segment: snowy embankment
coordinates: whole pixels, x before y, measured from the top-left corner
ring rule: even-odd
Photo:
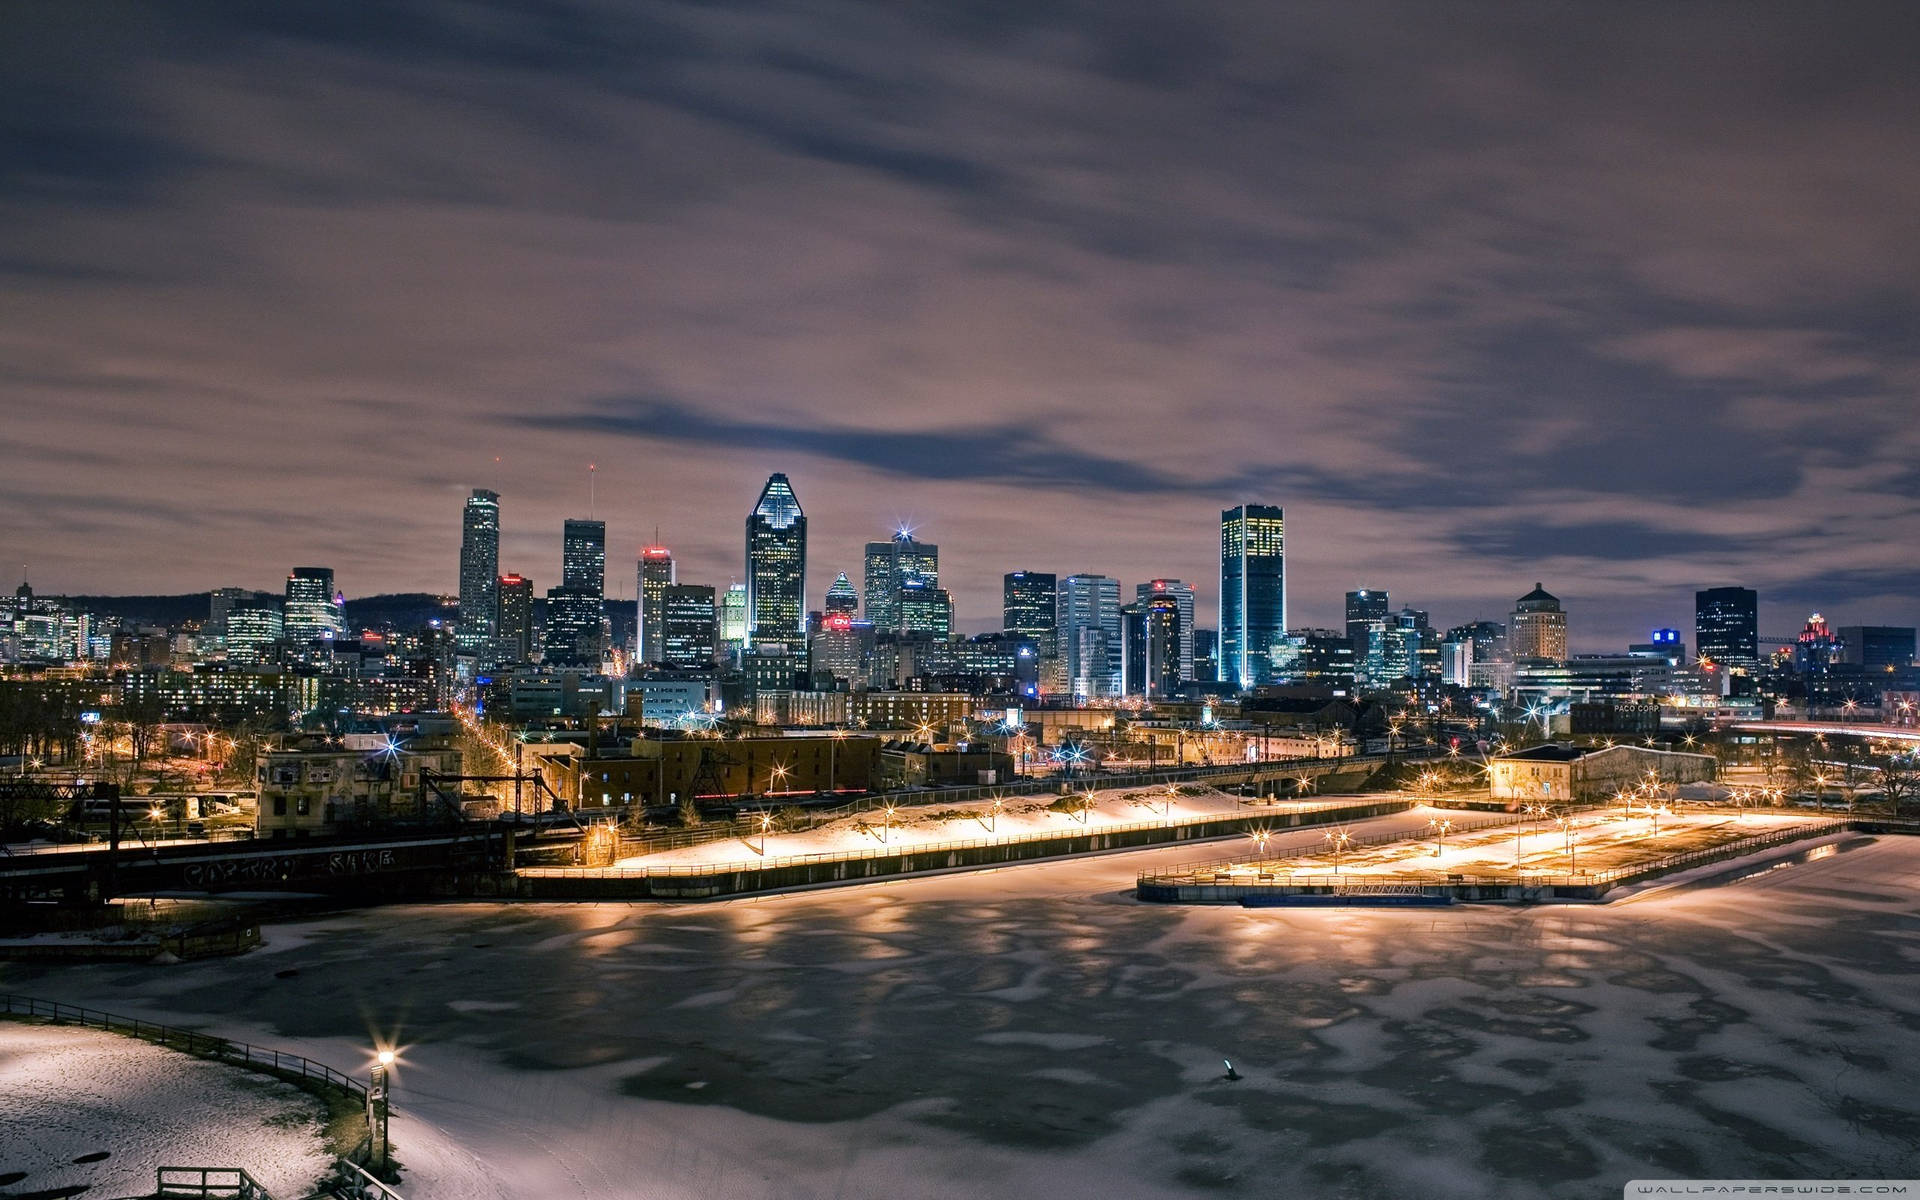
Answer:
[[[10,1190],[42,1195],[72,1188],[105,1197],[149,1195],[154,1189],[156,1168],[164,1166],[241,1167],[276,1196],[305,1196],[332,1165],[322,1138],[323,1104],[292,1085],[100,1030],[0,1021],[0,1178]]]
[[[748,864],[807,855],[858,855],[896,849],[1071,835],[1107,827],[1139,825],[1172,825],[1231,816],[1282,817],[1291,813],[1366,803],[1383,799],[1377,796],[1345,796],[1302,801],[1256,802],[1203,785],[1186,784],[1171,794],[1165,786],[1095,791],[1090,805],[1082,809],[1085,792],[1061,797],[1010,797],[997,812],[991,801],[897,809],[890,817],[880,808],[809,830],[725,840],[621,859],[615,866],[624,869],[691,865]]]

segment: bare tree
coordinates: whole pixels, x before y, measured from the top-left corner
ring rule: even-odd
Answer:
[[[1903,817],[1908,804],[1920,796],[1920,770],[1916,770],[1913,755],[1889,755],[1881,765],[1880,786],[1881,794],[1896,819]]]

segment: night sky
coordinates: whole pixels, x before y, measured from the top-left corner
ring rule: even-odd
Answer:
[[[1344,589],[1382,586],[1446,624],[1504,613],[1538,579],[1567,602],[1576,650],[1612,649],[1659,623],[1691,628],[1693,588],[1738,582],[1762,590],[1762,634],[1791,634],[1814,606],[1839,623],[1920,620],[1920,403],[1920,10],[1909,4],[1050,4],[238,3],[113,6],[66,0],[10,5],[0,28],[0,560],[47,592],[178,592],[236,583],[277,589],[291,564],[333,565],[346,592],[455,591],[461,498],[475,484],[503,492],[503,568],[557,583],[561,518],[585,513],[589,461],[610,535],[609,593],[632,596],[632,559],[656,525],[694,583],[740,576],[744,518],[769,471],[787,471],[811,521],[809,604],[897,521],[938,543],[963,629],[997,626],[999,575],[1016,568],[1197,581],[1212,623],[1220,508],[1248,499],[1286,507],[1292,624],[1338,624]]]

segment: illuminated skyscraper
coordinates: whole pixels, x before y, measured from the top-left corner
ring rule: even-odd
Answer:
[[[927,588],[938,588],[938,545],[915,540],[910,529],[897,530],[889,541],[866,543],[864,554],[867,618],[877,631],[903,631],[900,601],[902,589],[913,581]]]
[[[1219,648],[1221,679],[1245,690],[1269,682],[1273,645],[1286,634],[1283,512],[1279,506],[1246,504],[1221,512],[1221,567]]]
[[[1123,693],[1123,646],[1118,580],[1095,574],[1075,574],[1060,582],[1056,610],[1056,630],[1066,677],[1066,691],[1078,701],[1116,698]]]
[[[491,650],[496,640],[499,527],[499,496],[489,489],[474,488],[464,506],[459,568],[459,602],[460,620],[456,632],[456,645],[462,653],[485,654]]]
[[[602,600],[605,595],[605,559],[606,527],[604,521],[585,519],[566,519],[563,529],[562,587],[591,593]]]
[[[636,643],[640,661],[648,663],[663,663],[665,633],[663,603],[666,590],[677,582],[675,563],[669,550],[662,546],[645,547],[637,565],[637,583],[636,588],[638,619]]]
[[[1386,668],[1386,634],[1390,609],[1389,593],[1384,589],[1362,589],[1345,593],[1345,629],[1352,646],[1354,667],[1357,681],[1382,686],[1389,680]]]
[[[1696,591],[1696,654],[1728,668],[1752,672],[1757,668],[1759,657],[1757,630],[1757,591],[1735,586]]]
[[[929,635],[937,641],[945,641],[950,637],[952,625],[952,605],[949,593],[921,578],[915,577],[903,580],[896,594],[900,633],[909,635],[918,634]]]
[[[671,584],[662,589],[660,613],[661,664],[680,668],[710,668],[715,660],[716,609],[714,588],[710,586]]]
[[[1163,595],[1171,597],[1179,607],[1181,640],[1178,669],[1178,677],[1181,682],[1193,681],[1194,675],[1194,635],[1196,596],[1194,588],[1177,579],[1159,579],[1136,585],[1136,601],[1142,603],[1150,601],[1154,596]],[[1164,693],[1158,689],[1153,693],[1157,696]]]
[[[720,651],[730,656],[744,645],[747,637],[747,589],[744,583],[732,583],[720,597],[719,625]]]
[[[517,574],[507,574],[497,579],[498,615],[494,653],[495,661],[508,666],[530,662],[533,650],[533,625],[534,591],[532,581]]]
[[[1178,695],[1182,683],[1180,663],[1184,629],[1179,597],[1166,593],[1155,593],[1122,608],[1122,624],[1125,647],[1124,660],[1126,677],[1122,686],[1127,694],[1142,696],[1150,700],[1162,700]]]
[[[287,579],[284,602],[284,636],[296,649],[316,640],[337,638],[345,632],[343,600],[335,590],[333,569],[322,567],[295,567]]]
[[[1014,571],[1003,576],[1003,630],[1038,639],[1055,631],[1057,618],[1057,579],[1053,573]]]
[[[825,594],[824,612],[828,614],[843,613],[851,617],[859,610],[859,595],[845,573],[841,572]]]
[[[797,641],[804,636],[804,599],[806,563],[806,519],[786,475],[777,473],[771,475],[746,523],[747,641]]]
[[[1565,662],[1567,658],[1567,619],[1557,598],[1546,592],[1538,582],[1531,592],[1517,600],[1509,624],[1509,646],[1515,661],[1534,660]]]

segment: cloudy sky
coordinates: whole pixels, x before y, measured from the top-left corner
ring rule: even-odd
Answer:
[[[768,471],[787,471],[811,520],[810,598],[900,520],[936,542],[965,627],[995,623],[1000,573],[1017,568],[1187,577],[1214,603],[1219,509],[1247,499],[1286,507],[1292,624],[1337,624],[1346,588],[1381,586],[1446,623],[1501,614],[1538,579],[1568,603],[1576,649],[1607,649],[1659,623],[1690,627],[1692,588],[1738,582],[1762,589],[1764,634],[1790,634],[1813,606],[1846,623],[1920,620],[1920,72],[1920,11],[1910,5],[1269,3],[657,4],[634,2],[101,4],[17,4],[0,25],[0,557],[46,592],[190,591],[228,583],[276,587],[290,564],[331,564],[348,593],[454,589],[460,503],[470,485],[504,493],[503,567],[556,583],[561,518],[586,511],[590,461],[610,536],[610,592],[632,596],[631,557],[657,526],[691,582],[739,576],[744,517]]]

